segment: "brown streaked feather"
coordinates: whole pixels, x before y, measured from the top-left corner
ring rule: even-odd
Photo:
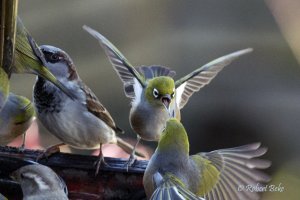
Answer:
[[[110,114],[106,109],[100,102],[96,96],[89,87],[82,83],[81,85],[81,89],[85,92],[86,96],[86,105],[89,112],[90,112],[103,121],[110,127],[114,130],[114,131],[123,133],[123,130],[122,130],[118,127],[116,125]]]

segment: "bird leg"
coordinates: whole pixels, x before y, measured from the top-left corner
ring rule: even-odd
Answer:
[[[126,165],[127,169],[128,172],[128,168],[132,166],[135,162],[137,159],[135,155],[136,149],[141,139],[141,138],[138,134],[137,136],[137,140],[136,144],[135,144],[131,154],[130,155],[129,159],[128,160],[125,165]]]
[[[99,172],[99,170],[102,162],[106,167],[109,167],[109,164],[106,163],[104,159],[104,156],[102,150],[102,145],[100,142],[100,147],[99,151],[98,158],[94,164],[96,167],[95,177]]]
[[[25,148],[25,143],[26,135],[26,131],[23,135],[22,143],[20,147],[18,147],[18,149],[20,152],[24,152]]]
[[[38,156],[37,155],[36,161],[38,161],[43,158],[47,158],[46,159],[52,155],[53,154],[58,153],[60,152],[60,148],[58,147],[65,145],[65,143],[58,143],[60,144],[53,145],[49,147],[47,147],[45,151]]]

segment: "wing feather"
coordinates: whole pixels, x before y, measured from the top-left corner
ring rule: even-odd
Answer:
[[[201,170],[204,183],[200,186],[211,186],[211,182],[207,182],[211,179],[215,178],[216,174],[211,165],[215,167],[219,173],[218,174],[216,183],[210,188],[202,188],[198,190],[206,192],[207,193],[203,194],[205,199],[222,199],[226,200],[235,199],[259,199],[259,194],[255,192],[246,189],[247,186],[254,187],[257,185],[262,186],[270,180],[270,177],[258,169],[263,169],[267,168],[271,165],[270,161],[256,158],[263,155],[266,153],[267,149],[263,147],[260,147],[261,143],[253,143],[253,144],[241,146],[240,147],[218,150],[206,153],[200,153],[190,157],[198,165]],[[245,187],[242,191],[237,190],[239,186]]]
[[[156,172],[153,176],[153,182],[156,187],[156,189],[153,193],[150,199],[151,200],[203,200],[205,199],[198,197],[190,191],[185,187],[183,186],[181,182],[178,182],[178,178],[177,178],[173,175],[168,173],[163,176],[158,172]]]
[[[96,96],[89,87],[88,87],[83,83],[82,82],[81,87],[82,91],[86,94],[86,105],[89,112],[90,112],[103,121],[116,132],[124,132],[118,127],[117,127],[113,119],[110,114],[106,109],[100,102]]]
[[[223,56],[212,61],[199,68],[175,82],[176,88],[176,102],[180,109],[183,108],[188,101],[192,94],[200,90],[201,88],[210,83],[211,80],[226,66],[239,57],[252,51],[252,50],[253,49],[250,48],[238,51],[237,51],[227,55]]]
[[[104,50],[112,65],[115,70],[118,74],[124,85],[124,89],[126,96],[130,98],[135,98],[134,91],[133,91],[127,88],[127,87],[131,87],[134,83],[134,79],[137,79],[139,83],[142,87],[145,87],[145,82],[143,77],[129,62],[125,57],[111,42],[98,32],[95,30],[85,25],[82,28],[90,34],[95,38],[96,38]]]

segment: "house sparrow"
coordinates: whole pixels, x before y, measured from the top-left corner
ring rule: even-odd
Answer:
[[[68,200],[68,193],[66,185],[64,182],[53,170],[46,166],[39,164],[33,164],[24,166],[15,171],[11,175],[11,177],[18,182],[19,182],[22,189],[23,195],[23,200],[40,200],[44,199],[59,200]]]
[[[234,52],[214,60],[197,69],[189,74],[174,82],[175,71],[163,66],[149,66],[133,67],[121,52],[107,39],[99,33],[87,26],[83,26],[84,29],[99,41],[112,65],[122,81],[124,86],[125,95],[132,100],[129,119],[131,126],[138,136],[137,144],[141,138],[148,141],[158,141],[160,137],[161,132],[170,116],[175,117],[180,120],[180,111],[185,105],[194,92],[199,91],[202,87],[206,85],[226,66],[239,57],[252,51],[252,49],[250,48]]]
[[[35,115],[34,108],[30,100],[22,96],[16,95],[12,93],[9,93],[8,99],[3,108],[0,112],[0,145],[5,145],[9,143],[14,139],[20,135],[23,134],[23,141],[22,145],[19,149],[24,149],[25,145],[25,135],[27,130],[35,119]]]
[[[104,158],[102,152],[102,144],[110,143],[114,143],[121,147],[126,152],[131,153],[133,147],[117,136],[116,133],[121,133],[123,132],[115,123],[110,114],[97,98],[90,88],[83,83],[78,74],[72,60],[67,53],[60,49],[52,46],[44,45],[40,47],[45,57],[45,65],[55,76],[63,84],[75,95],[77,100],[73,101],[52,84],[41,77],[38,77],[34,87],[34,93],[33,95],[35,108],[38,118],[49,131],[64,143],[78,149],[93,149],[100,148],[99,158],[97,164],[96,174],[98,173],[101,162],[104,162]],[[140,152],[138,156],[143,156]]]
[[[143,179],[144,186],[147,197],[150,198],[157,186],[154,181],[158,173],[171,179],[175,186],[185,188],[196,195],[205,199],[220,199],[224,200],[243,199],[260,199],[257,192],[241,188],[249,185],[254,186],[270,181],[270,177],[257,169],[264,169],[270,166],[271,162],[256,158],[265,154],[268,149],[260,147],[260,143],[256,143],[233,148],[217,150],[206,153],[200,153],[189,156],[189,142],[187,134],[183,125],[175,118],[172,118],[167,121],[165,129],[162,133],[155,152],[151,158],[145,172]]]

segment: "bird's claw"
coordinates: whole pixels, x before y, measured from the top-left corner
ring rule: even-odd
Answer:
[[[128,173],[129,167],[132,167],[135,163],[137,159],[135,155],[133,154],[131,154],[128,160],[125,164],[125,166],[127,170]]]
[[[43,152],[38,155],[36,159],[36,163],[37,162],[41,159],[43,158],[48,159],[48,156],[49,158],[52,154],[59,153],[60,151],[60,150],[59,146],[55,145],[53,146],[52,146],[48,148]]]
[[[94,163],[94,166],[96,166],[95,176],[98,176],[96,175],[100,172],[99,171],[101,164],[104,164],[105,167],[110,167],[110,166],[105,160],[103,156],[101,156],[101,157],[97,159]]]

